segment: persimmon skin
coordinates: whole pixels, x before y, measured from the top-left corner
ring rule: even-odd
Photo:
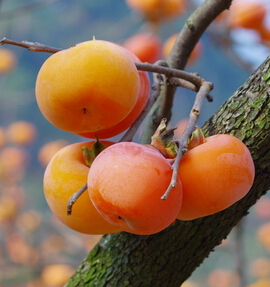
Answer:
[[[89,197],[87,192],[85,192],[81,195],[73,206],[71,215],[67,215],[67,204],[70,196],[79,190],[87,181],[89,169],[85,162],[81,148],[85,146],[89,148],[93,145],[94,141],[89,142],[82,142],[69,145],[63,148],[54,155],[47,167],[44,174],[43,185],[45,198],[51,210],[60,221],[70,228],[81,233],[90,234],[106,234],[119,232],[120,230],[106,221],[97,211],[93,205]],[[104,141],[99,141],[106,146],[114,144],[114,142]]]
[[[38,74],[36,81],[36,97],[39,108],[46,119],[55,126],[63,130],[76,133],[81,133],[92,132],[111,127],[121,121],[128,115],[135,105],[138,98],[140,84],[138,72],[134,63],[130,57],[124,52],[121,46],[110,42],[98,40],[83,42],[73,47],[56,53],[49,57],[43,64]]]
[[[254,181],[255,171],[254,164],[250,153],[245,144],[235,137],[228,135],[220,134],[206,138],[206,142],[190,150],[182,157],[179,168],[178,174],[183,186],[183,201],[182,206],[177,218],[181,220],[191,220],[216,213],[227,208],[246,195],[250,189]]]
[[[8,140],[12,143],[20,145],[28,145],[32,143],[33,143],[36,138],[37,134],[37,130],[36,126],[32,123],[27,121],[13,121],[7,128],[6,133]]]
[[[265,16],[266,16],[267,12],[267,10],[264,4],[259,2],[253,1],[235,1],[237,2],[233,2],[228,13],[228,23],[229,27],[234,28],[243,28],[250,29],[259,30],[263,24]]]
[[[142,14],[146,19],[150,21],[157,22],[167,20],[175,17],[180,15],[185,11],[186,5],[186,0],[126,0],[127,5],[132,9],[133,9]]]
[[[100,153],[93,163],[88,176],[88,191],[91,199],[95,207],[103,216],[107,220],[121,230],[136,234],[145,235],[157,233],[170,225],[175,219],[180,209],[182,200],[182,186],[180,180],[177,181],[177,185],[172,191],[167,201],[161,199],[170,182],[172,173],[171,164],[156,150],[147,146],[131,142],[121,142],[109,147]]]
[[[2,74],[6,74],[12,71],[12,70],[16,65],[17,61],[16,56],[12,51],[4,48],[1,48],[0,51],[0,75]]]
[[[123,46],[124,47],[129,50],[133,53],[143,62],[153,63],[159,59],[161,54],[162,46],[162,45],[161,41],[157,35],[150,33],[137,33],[124,41]]]
[[[138,70],[140,81],[140,86],[139,95],[137,101],[135,105],[129,114],[121,121],[115,125],[109,128],[100,130],[95,132],[87,133],[79,133],[79,135],[88,138],[94,139],[97,137],[100,139],[105,139],[113,137],[121,133],[130,127],[135,121],[139,116],[145,107],[149,98],[150,92],[150,81],[148,73],[144,71]],[[124,48],[122,49],[131,57],[134,62],[141,62],[139,58],[134,54],[130,51]]]

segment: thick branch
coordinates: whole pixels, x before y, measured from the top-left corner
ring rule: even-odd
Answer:
[[[168,66],[172,68],[183,69],[186,65],[189,56],[192,51],[200,38],[205,31],[208,27],[219,14],[230,7],[232,0],[206,0],[197,8],[187,20],[176,41],[167,60]]]
[[[169,67],[181,70],[185,68],[188,58],[201,36],[216,17],[223,11],[229,8],[232,0],[206,0],[192,14],[187,20],[176,41],[166,61]],[[151,110],[146,123],[142,138],[142,143],[149,143],[151,137],[162,119],[162,118],[166,118],[169,120],[171,116],[171,111],[173,103],[174,94],[176,90],[176,87],[172,85],[168,85],[166,81],[164,81],[164,85],[161,89],[161,95]]]
[[[247,214],[249,209],[270,187],[270,149],[269,145],[270,137],[270,58],[268,58],[262,66],[235,93],[203,127],[203,131],[209,135],[220,133],[229,133],[241,139],[249,148],[253,157],[256,169],[256,175],[253,187],[244,198],[225,210],[210,216],[191,221],[179,221],[160,233],[150,236],[137,236],[123,232],[104,236],[102,240],[82,263],[77,272],[70,280],[67,286],[152,286],[156,287],[160,286],[179,287],[203,261],[209,254],[230,232],[233,227]]]

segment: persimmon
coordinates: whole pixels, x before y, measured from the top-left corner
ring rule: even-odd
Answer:
[[[183,186],[183,201],[182,206],[177,218],[181,220],[190,220],[213,214],[230,206],[245,196],[250,189],[253,183],[255,172],[254,164],[250,153],[245,144],[235,137],[230,135],[219,134],[206,138],[205,142],[190,150],[182,157],[179,168],[178,174]]]
[[[1,127],[0,128],[0,147],[4,146],[4,145],[6,141],[6,136],[5,129]]]
[[[269,47],[270,47],[270,30],[266,25],[262,25],[258,30],[259,36],[260,34],[261,41],[263,44]]]
[[[155,22],[167,20],[174,17],[181,15],[185,11],[186,5],[186,0],[126,0],[127,5],[132,9],[133,9],[143,15],[147,20]]]
[[[69,143],[65,140],[59,139],[61,140],[58,140],[50,141],[46,143],[39,149],[38,154],[38,159],[42,166],[46,167],[50,161],[53,156],[61,149],[68,145]]]
[[[75,270],[70,265],[64,264],[48,264],[50,265],[45,265],[45,266],[42,270],[41,275],[40,275],[42,283],[45,285],[43,286],[52,287],[63,286],[72,275],[74,274]]]
[[[35,139],[37,134],[37,130],[35,125],[33,123],[26,121],[17,121],[13,122],[7,127],[6,132],[7,139],[12,143],[14,143],[20,145],[27,145],[32,143]]]
[[[208,276],[207,280],[209,285],[207,286],[212,287],[226,287],[239,286],[240,279],[239,278],[238,274],[232,271],[230,271],[222,269],[213,269]]]
[[[227,21],[230,28],[242,28],[258,30],[263,26],[264,20],[267,12],[266,8],[264,4],[257,1],[233,1],[233,2],[229,10]]]
[[[250,268],[250,272],[253,276],[257,278],[261,278],[265,277],[270,276],[270,259],[266,257],[259,257],[255,259],[251,262]]]
[[[176,138],[180,137],[183,133],[189,121],[189,119],[187,118],[185,118],[181,120],[177,123],[177,127],[175,131],[174,130],[174,134]]]
[[[17,61],[16,56],[12,51],[4,48],[1,48],[0,51],[0,74],[4,74],[8,73],[13,69],[16,64]]]
[[[263,224],[260,226],[259,227],[257,231],[257,239],[260,244],[268,251],[270,252],[270,223],[268,220],[268,222]]]
[[[10,196],[6,196],[6,195],[0,197],[0,225],[4,222],[11,221],[15,219],[18,214],[18,205],[15,199],[14,199]]]
[[[100,139],[109,138],[117,135],[121,133],[131,126],[134,122],[139,116],[145,107],[149,98],[150,90],[150,81],[148,73],[144,71],[138,71],[139,76],[140,80],[140,86],[139,95],[136,103],[134,107],[130,113],[121,121],[114,126],[94,132],[88,133],[79,133],[81,136],[93,139],[97,137]],[[123,48],[126,53],[132,58],[134,62],[141,62],[139,58],[134,54],[130,51],[124,48]]]
[[[258,218],[262,220],[266,220],[270,219],[270,198],[268,197],[261,197],[256,203],[254,206],[254,210],[255,214]]]
[[[57,218],[70,228],[82,233],[91,234],[101,234],[114,233],[119,231],[119,229],[107,222],[97,211],[90,200],[87,192],[83,193],[76,202],[73,207],[71,215],[67,215],[67,204],[70,197],[72,195],[80,189],[87,181],[89,167],[86,163],[82,151],[82,147],[92,148],[95,141],[89,142],[82,142],[69,145],[63,148],[55,154],[49,163],[45,171],[43,183],[45,197],[50,208]],[[101,141],[100,143],[106,147],[113,144],[113,142]]]
[[[162,54],[165,59],[167,58],[170,53],[173,46],[178,36],[178,33],[176,33],[167,38],[167,39],[164,43],[162,49]],[[190,65],[198,60],[202,53],[202,49],[203,45],[201,39],[195,46],[190,55],[187,64],[189,64]]]
[[[161,54],[162,46],[161,40],[160,40],[158,36],[152,33],[137,33],[124,41],[123,46],[124,47],[129,50],[134,54],[143,62],[153,63],[157,60],[158,60]]]
[[[26,150],[22,149],[21,147],[13,146],[4,146],[0,151],[0,175],[1,179],[3,179],[8,182],[14,182],[12,183],[18,182],[22,179],[25,173],[26,167],[29,161],[29,156]]]
[[[108,128],[115,125],[126,117],[134,107],[138,98],[140,85],[139,75],[136,67],[130,56],[118,45],[110,42],[98,40],[94,40],[81,43],[69,48],[56,53],[49,57],[43,64],[38,74],[36,81],[36,97],[38,105],[42,113],[47,120],[57,127],[66,131],[80,133],[94,132],[99,130]]]
[[[270,279],[268,278],[262,278],[260,279],[259,279],[253,283],[246,286],[247,287],[269,287],[270,285]]]
[[[175,219],[180,210],[182,199],[182,185],[178,178],[177,185],[167,200],[162,200],[161,197],[166,190],[170,182],[172,174],[171,164],[164,158],[160,152],[148,146],[132,142],[121,142],[108,147],[99,154],[94,161],[89,172],[88,181],[88,191],[93,204],[106,220],[120,229],[131,233],[144,235],[156,233],[168,227]]]

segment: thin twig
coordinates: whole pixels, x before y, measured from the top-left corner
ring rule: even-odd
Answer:
[[[146,63],[135,63],[136,66],[138,70],[146,71],[151,72],[158,74],[163,74],[169,78],[172,77],[180,78],[189,82],[193,84],[197,87],[200,87],[203,79],[200,77],[195,73],[190,73],[183,70],[180,70],[167,67],[159,65]]]
[[[156,85],[153,85],[151,93],[148,101],[145,108],[144,109],[140,115],[136,120],[129,128],[128,130],[119,141],[121,142],[126,141],[132,141],[133,138],[139,127],[147,115],[149,111],[157,99],[160,93],[160,85],[158,84],[154,84]]]
[[[172,189],[176,184],[177,174],[182,154],[187,145],[187,141],[195,127],[200,111],[203,99],[209,97],[209,93],[212,88],[212,84],[205,81],[195,73],[191,73],[181,70],[169,68],[163,65],[163,60],[154,64],[142,63],[135,63],[138,70],[153,72],[154,74],[154,80],[157,85],[158,82],[158,88],[154,89],[145,109],[136,121],[122,138],[121,141],[128,141],[132,140],[133,136],[155,102],[160,93],[160,83],[163,78],[158,75],[163,74],[168,78],[175,77],[183,79],[183,80],[192,83],[186,87],[191,87],[191,90],[198,89],[198,93],[197,93],[193,108],[190,115],[190,120],[184,133],[178,141],[179,151],[173,165],[173,174],[171,182],[166,192],[162,197],[162,199],[166,199]],[[20,42],[15,41],[5,38],[0,41],[1,45],[7,44],[19,46],[25,48],[33,52],[42,52],[55,53],[61,51],[61,49],[48,46],[35,42],[24,41]],[[68,202],[67,214],[71,214],[73,205],[81,194],[87,189],[86,183],[80,190],[71,196]]]
[[[74,204],[77,200],[87,189],[87,183],[83,186],[69,198],[67,205],[67,215],[71,215],[72,213],[72,208]]]
[[[196,74],[195,73],[191,73],[181,70],[169,68],[162,65],[158,62],[154,64],[144,63],[139,63],[135,62],[134,65],[135,64],[138,70],[152,72],[158,74],[163,74],[167,76],[168,78],[173,77],[175,77],[180,78],[189,82],[195,85],[195,87],[199,88],[200,87],[203,79]],[[0,40],[0,44],[2,45],[7,44],[13,45],[25,48],[32,52],[40,52],[55,53],[61,51],[62,49],[49,46],[36,42],[23,41],[21,42],[16,41],[5,38],[4,38]]]
[[[199,89],[193,84],[185,80],[179,78],[173,77],[172,77],[168,79],[169,84],[172,85],[179,87],[182,87],[188,89],[192,91],[194,91],[198,92]],[[208,94],[206,97],[206,99],[209,101],[207,102],[211,102],[213,101],[213,97],[212,96]]]
[[[172,166],[173,171],[171,181],[167,189],[161,198],[161,199],[166,200],[168,197],[171,191],[177,184],[177,180],[179,167],[182,156],[186,151],[188,140],[195,129],[200,113],[202,105],[204,100],[213,88],[213,84],[207,81],[203,82],[196,96],[193,107],[190,113],[189,120],[189,121],[182,135],[179,139],[175,140],[178,144],[179,149],[176,157],[174,162]]]
[[[11,40],[4,37],[4,38],[0,40],[0,44],[2,45],[7,44],[13,45],[25,48],[32,52],[42,52],[55,53],[60,51],[63,49],[57,48],[56,48],[44,45],[40,43],[34,42],[24,41],[20,42]]]

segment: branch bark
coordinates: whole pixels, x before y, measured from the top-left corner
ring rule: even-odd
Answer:
[[[179,287],[203,261],[209,254],[230,232],[233,227],[247,214],[249,209],[270,187],[270,149],[269,145],[270,137],[270,56],[254,73],[232,96],[203,127],[203,131],[208,135],[219,133],[229,133],[239,138],[249,147],[255,163],[256,173],[254,185],[250,191],[244,198],[225,210],[210,216],[191,221],[179,221],[165,230],[157,234],[149,236],[138,236],[123,232],[104,236],[99,243],[81,264],[76,273],[69,281],[66,286],[151,286],[156,287],[160,286]]]
[[[230,7],[232,0],[206,0],[193,12],[186,22],[179,35],[166,61],[168,67],[182,70],[185,68],[188,58],[201,36],[217,16],[223,11]],[[141,142],[146,144],[150,143],[150,139],[163,117],[170,119],[174,95],[176,90],[175,86],[169,84],[164,81],[164,84],[161,88],[161,94],[151,110],[147,119]]]

